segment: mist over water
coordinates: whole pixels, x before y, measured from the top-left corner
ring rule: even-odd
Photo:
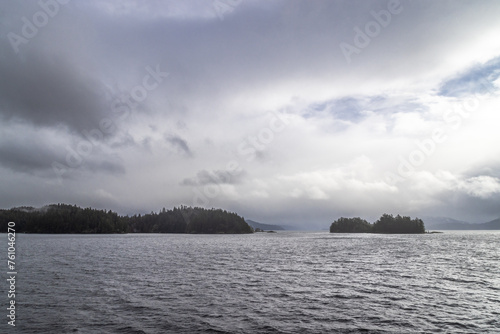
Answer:
[[[325,333],[490,333],[500,331],[500,233],[462,231],[430,235],[337,234],[302,232],[257,233],[252,235],[183,235],[165,234],[91,235],[17,235],[18,256],[17,307],[16,332],[23,333]],[[6,244],[6,236],[0,244]]]

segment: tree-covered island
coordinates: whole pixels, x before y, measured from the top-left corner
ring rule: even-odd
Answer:
[[[352,218],[346,218],[342,217],[333,222],[330,227],[330,233],[377,233],[400,234],[412,234],[425,233],[425,227],[423,221],[417,218],[413,219],[407,216],[403,216],[397,215],[395,218],[393,215],[383,214],[376,222],[372,224],[358,217]]]
[[[16,233],[57,233],[61,234],[84,233],[200,233],[211,234],[228,233],[232,234],[253,233],[253,229],[238,214],[219,209],[192,208],[184,206],[168,210],[164,208],[158,213],[152,213],[143,215],[121,216],[114,212],[89,208],[81,208],[75,205],[59,204],[53,204],[41,208],[25,207],[14,208],[7,210],[0,210],[0,219],[2,223],[0,232],[7,232],[7,222],[12,221],[16,223]]]

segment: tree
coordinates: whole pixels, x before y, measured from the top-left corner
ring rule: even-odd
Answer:
[[[358,217],[352,218],[346,218],[342,217],[332,223],[330,227],[330,233],[370,233],[372,230],[372,225],[365,220]]]
[[[403,216],[397,215],[395,218],[393,215],[383,214],[374,224],[370,224],[365,220],[358,217],[354,218],[346,218],[342,217],[332,223],[330,227],[330,233],[407,233],[405,234],[416,233],[425,233],[425,229],[424,222],[420,219],[417,218],[413,219],[407,216]]]
[[[409,216],[403,216],[397,215],[396,217],[387,214],[383,214],[380,219],[375,222],[372,230],[376,233],[398,233],[402,234],[419,233],[425,233],[425,227],[423,221],[420,219],[416,218],[412,220]]]

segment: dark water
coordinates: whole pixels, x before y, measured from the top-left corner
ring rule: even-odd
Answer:
[[[6,316],[0,326],[0,332],[37,333],[456,333],[500,333],[500,232],[466,232],[426,235],[375,235],[283,232],[275,234],[231,235],[17,235],[18,274],[17,283],[17,318],[15,330],[8,326]],[[6,234],[2,234],[0,246],[6,251]],[[2,305],[8,305],[4,295]]]

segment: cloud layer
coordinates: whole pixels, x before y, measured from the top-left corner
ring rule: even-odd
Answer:
[[[123,214],[149,211],[181,204],[227,208],[254,220],[313,228],[324,227],[341,215],[373,219],[385,212],[425,216],[436,215],[480,222],[499,217],[500,181],[499,139],[500,49],[500,5],[495,1],[472,2],[356,1],[157,1],[98,1],[72,2],[48,0],[39,2],[5,2],[0,5],[0,203],[5,207],[65,202],[115,209]]]

